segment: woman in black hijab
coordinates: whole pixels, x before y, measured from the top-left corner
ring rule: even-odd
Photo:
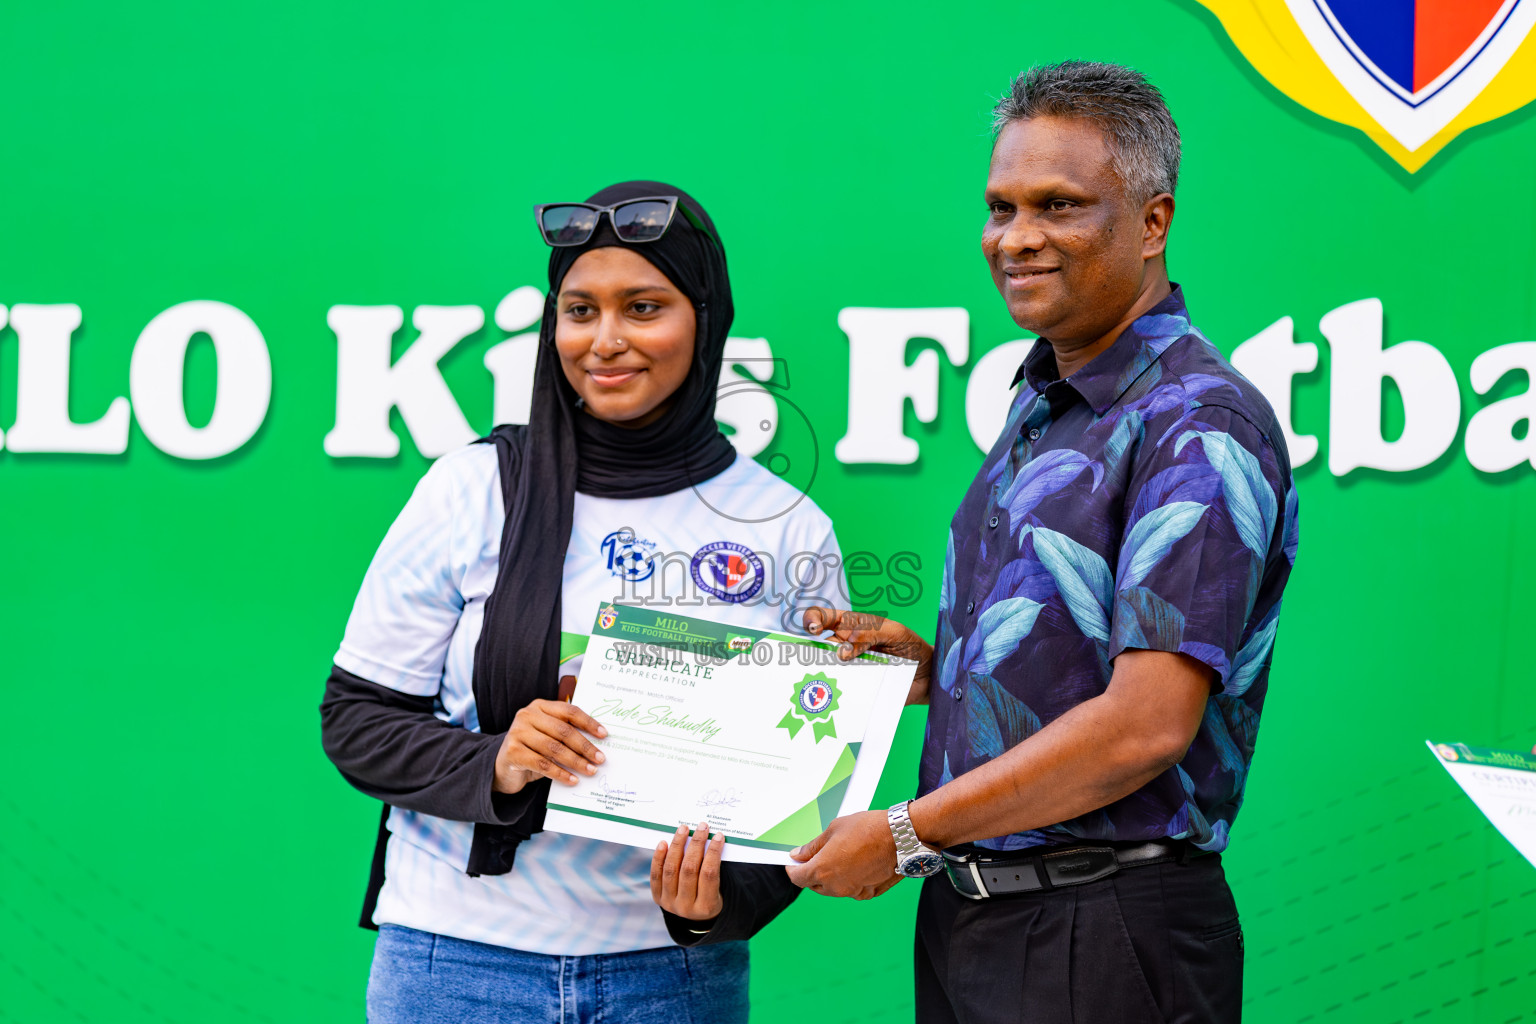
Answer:
[[[783,565],[799,552],[838,555],[830,520],[775,476],[736,453],[715,422],[715,400],[733,307],[723,245],[707,211],[681,189],[642,180],[605,188],[584,203],[539,207],[540,227],[552,249],[529,425],[498,427],[485,442],[439,460],[425,477],[369,567],[320,709],[324,749],[351,784],[386,804],[362,923],[381,926],[367,998],[370,1021],[534,1019],[571,1001],[607,1021],[746,1020],[746,940],[799,893],[780,867],[719,863],[719,847],[677,836],[655,853],[542,831],[550,787],[596,771],[605,730],[562,696],[562,633],[587,630],[599,601],[613,600],[622,584],[651,578],[654,534],[678,550],[703,552],[718,547],[722,534],[756,566]],[[747,589],[701,589],[716,600],[700,614],[783,629],[812,596],[804,588],[755,603],[762,579]]]

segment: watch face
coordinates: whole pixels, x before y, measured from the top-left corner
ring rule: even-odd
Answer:
[[[904,858],[898,866],[898,873],[906,877],[927,877],[935,874],[943,869],[943,856],[939,853],[928,851],[923,851]]]

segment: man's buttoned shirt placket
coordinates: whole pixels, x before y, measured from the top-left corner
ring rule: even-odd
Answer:
[[[1024,407],[1018,430],[1006,457],[1006,470],[988,490],[985,512],[979,532],[978,550],[983,554],[972,568],[965,606],[967,618],[974,624],[977,602],[975,596],[990,593],[1007,562],[985,557],[987,553],[1009,543],[1012,531],[1007,510],[1000,501],[1017,475],[1045,442],[1045,435],[1053,420],[1053,410],[1059,406],[1065,408],[1073,399],[1068,382],[1059,380],[1038,386],[1030,385],[1030,392],[1019,399]],[[965,684],[957,683],[952,694],[954,701],[964,701]]]

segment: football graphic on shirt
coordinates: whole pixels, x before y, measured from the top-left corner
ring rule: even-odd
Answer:
[[[727,541],[719,541],[704,546],[692,557],[691,570],[695,584],[706,594],[730,603],[740,603],[757,595],[762,590],[764,575],[763,563],[757,554],[745,546]]]
[[[613,576],[632,582],[639,582],[648,579],[654,571],[654,561],[656,546],[654,542],[637,537],[632,529],[623,528],[608,534],[601,543],[600,548],[606,558],[608,569]]]

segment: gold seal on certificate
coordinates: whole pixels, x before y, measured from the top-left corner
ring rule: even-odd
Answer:
[[[573,701],[605,726],[610,735],[600,744],[608,758],[595,775],[551,792],[545,829],[650,848],[679,826],[704,822],[726,838],[725,860],[790,864],[788,852],[818,835],[835,816],[869,808],[916,668],[915,662],[870,653],[842,663],[833,644],[642,608],[602,605],[581,658]]]

